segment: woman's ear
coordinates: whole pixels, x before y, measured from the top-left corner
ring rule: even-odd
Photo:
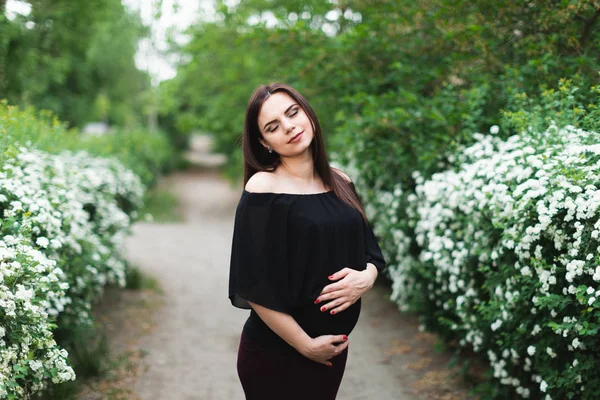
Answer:
[[[267,150],[270,148],[263,139],[258,138],[260,139],[258,139],[261,144],[262,144],[266,151]]]

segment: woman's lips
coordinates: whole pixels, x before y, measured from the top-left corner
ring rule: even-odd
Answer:
[[[294,138],[289,141],[289,143],[290,143],[298,141],[304,132],[303,130],[302,132],[301,132],[294,137]]]

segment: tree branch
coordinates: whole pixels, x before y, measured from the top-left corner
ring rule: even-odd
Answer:
[[[590,32],[595,22],[600,15],[600,7],[598,8],[597,8],[594,14],[589,20],[585,20],[585,23],[580,41],[582,48],[585,47],[585,42],[586,42]]]

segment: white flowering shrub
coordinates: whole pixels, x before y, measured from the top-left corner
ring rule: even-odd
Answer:
[[[460,339],[460,344],[486,353],[494,370],[494,377],[524,398],[594,398],[599,394],[594,362],[593,340],[598,328],[595,297],[600,294],[598,259],[598,207],[600,203],[598,176],[600,153],[597,133],[578,130],[570,126],[560,129],[553,125],[543,133],[527,132],[502,141],[492,136],[478,135],[479,142],[465,150],[459,157],[460,169],[434,175],[428,182],[421,180],[412,199],[417,211],[416,240],[423,250],[418,257],[432,279],[428,287],[430,301],[438,311],[429,317],[443,321]]]
[[[477,142],[453,157],[457,168],[435,174],[427,181],[416,171],[413,175],[417,184],[414,193],[405,194],[398,185],[393,192],[360,186],[360,174],[354,165],[347,166],[355,181],[389,262],[388,274],[393,283],[392,299],[404,310],[419,309],[427,328],[438,331],[447,339],[456,338],[461,346],[485,355],[490,363],[493,379],[499,384],[493,391],[498,398],[564,399],[569,398],[595,399],[600,397],[600,373],[597,366],[600,349],[596,339],[600,321],[600,134],[567,126],[561,129],[552,123],[546,131],[529,130],[504,140],[494,136],[499,127],[493,127],[490,135],[474,134]]]
[[[141,205],[144,187],[139,178],[115,160],[93,157],[85,152],[65,152],[55,155],[19,146],[6,152],[0,171],[0,209],[2,213],[0,249],[0,398],[20,399],[42,389],[49,378],[54,384],[75,379],[74,370],[69,366],[68,353],[54,342],[52,331],[59,325],[91,324],[90,313],[92,302],[100,294],[107,283],[125,286],[125,264],[119,247],[125,234],[129,232],[131,218],[135,218],[135,209]]]
[[[418,328],[436,332],[443,340],[489,362],[488,379],[474,390],[485,399],[527,398],[536,399],[600,399],[599,376],[594,367],[600,350],[593,340],[599,329],[600,270],[599,237],[600,101],[600,87],[581,80],[560,79],[555,86],[543,85],[532,95],[511,87],[506,108],[499,111],[501,126],[493,125],[487,136],[469,133],[482,124],[478,108],[473,108],[450,138],[453,147],[435,147],[442,142],[429,139],[447,131],[422,133],[419,117],[414,127],[406,128],[405,113],[391,114],[379,113],[377,108],[360,109],[365,119],[384,124],[381,130],[349,120],[343,126],[344,152],[331,154],[335,166],[347,172],[355,183],[388,264],[385,274],[392,286],[391,298],[401,309],[418,313],[423,324]]]
[[[424,292],[423,280],[419,279],[420,261],[412,255],[416,250],[413,236],[416,213],[412,210],[408,199],[409,193],[403,190],[401,184],[395,184],[393,191],[382,190],[380,180],[371,188],[361,177],[362,172],[355,162],[356,158],[351,155],[348,163],[344,165],[335,160],[340,157],[333,153],[331,165],[342,170],[351,177],[360,196],[367,216],[372,225],[374,232],[378,238],[378,242],[385,256],[388,266],[385,273],[392,281],[392,291],[391,300],[398,304],[400,310],[405,311],[423,310],[421,297]]]

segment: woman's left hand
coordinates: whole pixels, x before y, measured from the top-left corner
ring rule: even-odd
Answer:
[[[358,271],[350,268],[344,268],[329,277],[330,280],[336,280],[338,281],[324,287],[318,298],[315,300],[315,304],[319,304],[324,301],[331,300],[320,308],[323,313],[328,311],[332,314],[336,314],[346,309],[356,302],[361,296],[373,287],[376,275],[367,269],[362,271]]]

